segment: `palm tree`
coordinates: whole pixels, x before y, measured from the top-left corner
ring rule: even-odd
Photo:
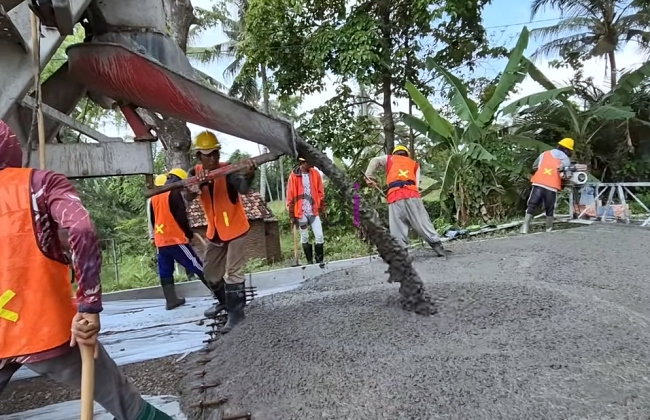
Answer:
[[[245,16],[248,5],[248,0],[238,0],[234,3],[237,7],[237,21],[224,14],[213,12],[219,16],[212,16],[221,23],[223,32],[228,38],[225,42],[208,47],[192,46],[187,48],[187,56],[205,64],[227,59],[232,60],[223,73],[224,79],[232,82],[227,94],[252,104],[257,104],[261,96],[256,77],[248,76],[241,72],[245,64],[245,58],[237,54],[239,45],[243,41],[245,33]],[[204,13],[211,14],[209,10]]]
[[[627,41],[634,39],[643,44],[643,39],[648,23],[645,13],[641,13],[627,0],[533,0],[531,7],[531,20],[547,6],[560,10],[562,19],[557,24],[542,28],[538,28],[531,31],[532,37],[547,43],[537,49],[533,57],[539,57],[566,54],[573,54],[583,59],[587,59],[595,57],[604,57],[608,60],[611,89],[615,88],[617,81],[617,73],[616,52],[621,50]]]

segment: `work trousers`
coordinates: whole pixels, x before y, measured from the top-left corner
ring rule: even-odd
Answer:
[[[217,244],[209,241],[206,251],[203,264],[203,270],[207,281],[213,284],[218,284],[222,279],[229,284],[239,284],[245,281],[243,269],[246,262],[245,253],[245,248],[247,239],[246,234],[240,237],[227,242]]]
[[[533,185],[527,203],[527,214],[534,215],[535,210],[540,206],[543,206],[546,216],[550,217],[554,216],[554,212],[557,198],[557,191],[542,187],[537,185]]]
[[[408,198],[397,201],[388,205],[389,213],[389,226],[391,235],[400,241],[405,246],[409,245],[408,233],[410,225],[421,238],[430,245],[440,242],[440,238],[431,222],[428,214],[420,198]]]
[[[203,276],[203,266],[199,258],[192,247],[190,245],[182,244],[161,247],[157,249],[158,253],[157,257],[159,276],[162,279],[166,279],[173,278],[175,267],[175,262],[177,262],[190,272],[199,276]]]
[[[303,215],[302,217],[298,219],[298,225],[300,229],[301,243],[304,244],[309,244],[309,231],[308,229],[310,226],[314,235],[316,244],[324,244],[324,237],[321,219],[319,216],[310,216],[308,217]]]
[[[99,355],[95,362],[95,375],[96,379],[93,399],[118,420],[139,420],[146,403],[136,388],[127,378],[106,351],[103,346],[99,343]],[[79,347],[75,346],[72,350],[64,355],[40,362],[24,365],[29,369],[54,381],[74,389],[80,389],[82,365]],[[12,375],[22,366],[15,363],[11,363],[0,370],[0,393],[4,389]]]

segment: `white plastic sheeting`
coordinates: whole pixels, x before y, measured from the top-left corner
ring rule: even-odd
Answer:
[[[164,300],[155,299],[106,302],[101,316],[102,328],[100,339],[118,365],[130,364],[200,349],[206,336],[207,328],[196,324],[203,317],[203,313],[213,300],[206,298],[188,298],[185,305],[170,311],[165,310]],[[13,377],[11,381],[38,376],[23,366]]]
[[[80,413],[80,400],[76,400],[52,405],[15,414],[0,416],[0,420],[78,420]],[[180,409],[179,398],[172,396],[144,396],[145,400],[169,415],[175,420],[186,420],[186,416],[182,414]],[[113,420],[113,416],[106,412],[99,404],[95,403],[94,416],[94,420]]]
[[[186,304],[171,311],[166,311],[163,299],[151,299],[105,302],[101,317],[102,327],[99,339],[119,366],[199,350],[203,345],[202,341],[206,339],[207,326],[197,324],[203,317],[203,313],[213,301],[211,298],[186,298]],[[301,283],[297,283],[258,292],[258,297],[291,290]],[[23,366],[13,377],[12,381],[39,376]]]

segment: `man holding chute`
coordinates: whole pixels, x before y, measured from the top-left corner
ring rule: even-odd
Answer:
[[[446,252],[424,206],[419,192],[420,170],[419,164],[411,158],[408,148],[402,145],[397,145],[391,155],[376,157],[371,160],[365,174],[367,184],[372,187],[377,188],[377,184],[373,176],[380,167],[384,167],[386,171],[386,183],[388,188],[387,199],[389,211],[389,226],[391,234],[405,246],[409,245],[408,234],[409,226],[413,227],[417,234],[430,245],[438,257],[446,257]]]
[[[207,222],[207,231],[206,236],[209,243],[204,258],[204,270],[207,281],[211,288],[219,293],[218,302],[204,313],[207,318],[216,315],[218,306],[225,302],[221,298],[224,297],[228,315],[226,324],[219,332],[226,333],[230,331],[245,318],[244,308],[246,303],[243,269],[246,262],[245,253],[246,235],[250,229],[249,222],[239,195],[248,193],[254,178],[256,167],[253,161],[249,161],[248,169],[244,173],[238,172],[209,181],[206,176],[208,172],[227,165],[220,162],[220,144],[215,134],[205,130],[195,138],[194,149],[199,163],[189,171],[190,175],[195,175],[201,183],[198,187],[188,188],[186,199],[191,202],[198,194]]]
[[[532,187],[530,195],[527,204],[526,216],[520,233],[527,234],[529,230],[529,226],[535,211],[541,204],[544,208],[546,217],[546,231],[551,231],[554,220],[554,211],[557,198],[557,194],[562,188],[562,173],[565,172],[565,168],[570,168],[571,164],[570,157],[574,149],[574,140],[571,138],[565,138],[559,141],[557,148],[544,152],[537,158],[533,164],[533,168],[535,172],[531,179]]]
[[[188,220],[185,201],[181,189],[177,189],[157,195],[151,198],[150,210],[151,216],[150,226],[153,231],[155,245],[157,249],[158,270],[160,281],[166,301],[166,309],[170,310],[185,304],[185,299],[177,296],[175,290],[174,271],[176,262],[200,278],[205,285],[210,289],[203,272],[203,264],[190,244],[194,235]],[[188,174],[183,169],[173,168],[166,176],[165,185],[187,179]]]

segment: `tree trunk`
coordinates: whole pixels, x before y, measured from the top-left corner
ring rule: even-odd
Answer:
[[[166,152],[166,162],[169,169],[176,167],[187,169],[191,166],[190,152],[191,144],[191,132],[184,121],[169,117],[157,118],[153,118],[156,132],[164,147]],[[163,4],[166,16],[168,28],[168,33],[181,49],[184,52],[186,52],[189,29],[196,19],[193,13],[193,8],[189,0],[163,0]],[[148,113],[150,117],[156,116]]]
[[[270,103],[269,98],[267,74],[265,65],[260,65],[260,74],[262,82],[263,96],[263,108],[265,113],[270,115]],[[260,192],[264,198],[267,192],[267,165],[263,164],[260,168]],[[262,152],[267,154],[268,149],[264,146],[262,146]]]
[[[415,160],[416,159],[415,146],[415,139],[414,132],[413,128],[409,127],[409,149],[410,147],[411,158]],[[409,116],[412,116],[412,109],[414,104],[411,98],[409,96]]]
[[[610,80],[611,86],[610,90],[612,90],[616,87],[617,81],[617,66],[616,62],[615,53],[616,52],[612,51],[608,53],[608,57],[610,66]]]
[[[383,109],[382,124],[383,124],[386,153],[391,153],[395,145],[395,127],[392,109],[392,76],[391,72],[392,54],[391,28],[390,7],[390,0],[382,0],[379,6],[379,11],[381,24],[382,42],[382,54],[384,65],[382,72],[381,90],[383,95]]]

